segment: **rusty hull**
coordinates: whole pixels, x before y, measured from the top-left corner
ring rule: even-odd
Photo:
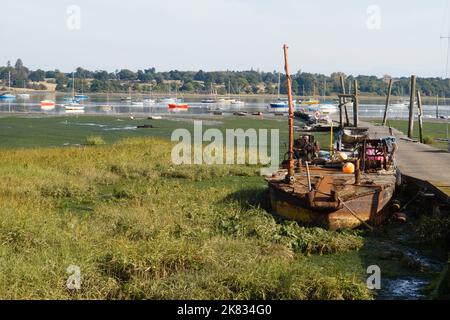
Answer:
[[[309,192],[307,173],[296,174],[292,184],[285,180],[286,171],[282,170],[268,179],[272,208],[275,213],[285,218],[297,221],[306,226],[317,226],[332,230],[348,228],[352,229],[361,225],[363,221],[373,225],[379,225],[384,221],[387,215],[387,207],[395,191],[396,175],[394,171],[382,171],[375,173],[362,173],[359,185],[355,185],[355,176],[351,174],[345,174],[337,169],[329,169],[318,167],[311,167],[310,174],[313,191]]]

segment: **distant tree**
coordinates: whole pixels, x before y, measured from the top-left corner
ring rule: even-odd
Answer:
[[[107,71],[95,71],[93,75],[94,79],[102,81],[107,81],[109,79],[109,75]]]
[[[14,70],[11,70],[13,85],[17,87],[21,87],[24,86],[28,79],[29,70],[25,67],[21,59],[20,58],[16,61],[15,65]]]
[[[201,70],[200,70],[195,74],[194,79],[196,81],[205,81],[205,73]]]
[[[122,69],[118,74],[119,79],[122,80],[137,80],[137,74],[130,70],[126,69]]]
[[[29,74],[29,80],[33,81],[34,82],[44,81],[46,76],[46,72],[40,69],[34,71]]]
[[[60,72],[56,72],[55,75],[55,79],[57,86],[56,85],[56,90],[61,91],[65,91],[67,88],[68,78],[64,73]]]
[[[24,67],[24,65],[21,59],[20,58],[18,59],[17,60],[15,64],[15,67],[16,71],[19,71],[23,69]]]
[[[185,82],[181,88],[181,91],[190,92],[194,91],[194,86],[192,82],[186,82],[186,84]]]

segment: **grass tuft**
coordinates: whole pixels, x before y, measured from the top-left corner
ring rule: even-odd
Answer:
[[[433,137],[429,136],[425,136],[423,139],[424,144],[430,145],[434,144],[434,141]]]
[[[106,144],[102,137],[98,136],[88,136],[86,139],[86,145],[91,146],[97,146]]]

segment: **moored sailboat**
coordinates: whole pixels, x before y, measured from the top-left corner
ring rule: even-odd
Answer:
[[[66,112],[72,113],[75,112],[84,112],[85,107],[79,103],[80,100],[76,98],[75,91],[75,80],[74,73],[72,73],[72,97],[68,99],[66,99],[64,104],[62,105]]]
[[[15,100],[16,98],[16,96],[10,93],[11,91],[11,74],[12,73],[8,72],[8,92],[1,94],[0,97],[1,100]]]
[[[272,110],[276,112],[287,112],[289,109],[289,104],[288,99],[285,98],[281,98],[280,94],[281,86],[281,73],[279,73],[277,91],[278,89],[277,97],[277,101],[272,103],[269,105]],[[293,101],[294,106],[295,106],[295,102]]]
[[[189,108],[189,104],[183,102],[183,101],[178,99],[178,92],[176,87],[176,90],[174,102],[168,104],[169,111],[170,110],[188,110]]]

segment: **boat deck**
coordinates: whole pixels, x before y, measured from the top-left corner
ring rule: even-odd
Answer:
[[[403,177],[411,182],[426,188],[430,191],[434,192],[444,202],[450,204],[450,154],[444,150],[437,149],[433,147],[410,140],[400,131],[392,129],[393,135],[397,138],[398,148],[396,155],[397,165],[401,172]],[[378,126],[368,123],[362,124],[368,127],[372,135],[381,137],[389,135],[389,128]]]

